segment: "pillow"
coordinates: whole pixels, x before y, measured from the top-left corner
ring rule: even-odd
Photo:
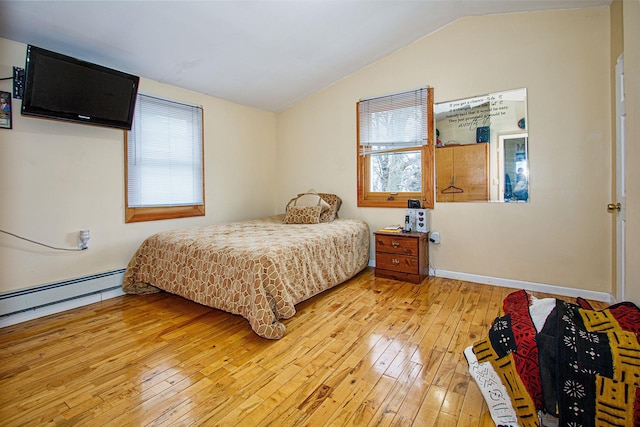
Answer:
[[[323,211],[328,210],[331,206],[325,201],[324,201],[316,191],[311,189],[306,192],[298,194],[299,195],[288,202],[287,208],[290,206],[321,206]]]
[[[322,210],[322,206],[297,206],[288,206],[284,220],[284,223],[289,224],[316,224],[320,222],[320,217]]]
[[[322,213],[320,217],[320,222],[330,222],[337,218],[338,218],[338,210],[340,209],[342,201],[340,197],[334,194],[326,193],[318,193],[323,200],[329,204],[330,208]]]

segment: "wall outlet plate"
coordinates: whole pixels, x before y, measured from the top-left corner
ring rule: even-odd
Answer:
[[[79,232],[78,239],[78,246],[79,250],[84,250],[88,249],[88,241],[90,237],[90,231],[88,230],[82,230]]]

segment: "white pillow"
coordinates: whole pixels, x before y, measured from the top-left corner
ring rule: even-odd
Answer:
[[[309,189],[307,192],[298,194],[298,197],[291,200],[287,206],[321,206],[323,211],[328,210],[331,206],[319,196],[319,194],[313,189]]]

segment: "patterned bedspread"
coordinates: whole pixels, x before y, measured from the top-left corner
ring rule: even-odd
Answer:
[[[586,301],[579,299],[576,304],[550,298],[536,299],[522,290],[511,294],[504,300],[500,315],[494,322],[487,337],[465,350],[470,372],[480,387],[496,424],[507,426],[534,426],[547,425],[570,426],[640,426],[640,309],[632,303],[620,303],[603,310],[593,310]]]
[[[157,292],[159,288],[202,304],[243,316],[257,334],[265,338],[278,339],[285,334],[285,326],[278,320],[291,318],[296,312],[294,305],[353,277],[368,265],[370,234],[368,225],[360,219],[336,219],[330,222],[315,224],[283,224],[283,214],[260,219],[164,232],[153,235],[143,242],[130,261],[123,279],[123,292],[134,294]]]

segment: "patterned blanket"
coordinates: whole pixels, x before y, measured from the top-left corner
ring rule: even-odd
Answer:
[[[141,294],[165,290],[202,304],[243,316],[257,334],[265,338],[278,339],[284,335],[285,327],[279,320],[291,318],[296,312],[294,305],[352,277],[368,265],[370,236],[368,224],[358,219],[340,219],[318,224],[283,224],[283,214],[256,220],[206,226],[158,233],[145,240],[132,257],[123,278],[123,289],[126,293]]]
[[[519,290],[505,298],[498,317],[493,323],[487,337],[477,342],[465,351],[471,373],[481,389],[497,425],[514,426],[535,426],[548,425],[571,426],[640,426],[640,308],[626,301],[601,310],[595,310],[585,301],[579,298],[575,305],[558,299],[537,299]]]

